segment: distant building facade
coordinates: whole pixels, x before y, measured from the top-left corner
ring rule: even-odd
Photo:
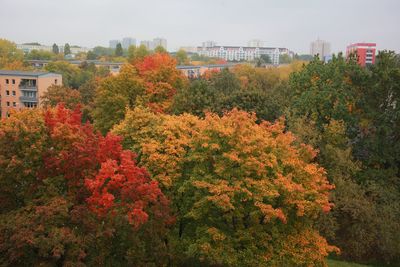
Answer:
[[[206,47],[202,46],[197,48],[197,53],[204,56],[224,59],[228,61],[251,61],[261,57],[261,55],[268,55],[271,60],[272,64],[277,65],[279,64],[279,57],[286,54],[293,58],[293,52],[286,48],[268,47],[259,47],[225,46],[220,46]]]
[[[48,72],[37,72],[15,71],[0,70],[0,117],[3,118],[7,117],[11,109],[33,108],[41,106],[41,98],[43,95],[51,85],[62,85],[62,75]]]
[[[318,55],[321,60],[325,61],[325,58],[331,56],[331,46],[329,42],[322,40],[318,39],[318,40],[311,42],[310,47],[310,53],[313,57],[314,56]]]
[[[149,40],[143,40],[140,42],[140,46],[141,45],[145,46],[148,50],[153,50],[155,48],[154,45],[153,41]]]
[[[134,38],[129,37],[125,37],[124,39],[123,37],[121,44],[123,49],[127,49],[131,46],[136,46],[136,39]]]
[[[53,48],[52,46],[42,45],[34,44],[36,45],[26,44],[17,44],[17,49],[21,49],[22,50],[26,53],[29,53],[34,50],[43,51],[53,52]],[[87,53],[90,49],[86,47],[82,47],[73,45],[70,47],[71,54],[85,53]],[[59,49],[59,52],[62,53],[64,52],[64,45],[58,45]]]
[[[52,46],[49,46],[37,44],[31,45],[33,44],[18,44],[16,45],[17,49],[23,50],[25,53],[29,53],[33,50],[44,51],[52,52]]]
[[[351,57],[349,56],[353,54],[357,55],[358,64],[362,66],[370,65],[375,63],[376,49],[376,43],[355,43],[347,46],[346,53],[346,58]]]
[[[154,38],[153,41],[153,47],[155,48],[159,46],[163,47],[166,51],[167,49],[167,40],[163,38]]]

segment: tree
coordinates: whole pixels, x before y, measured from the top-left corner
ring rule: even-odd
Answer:
[[[301,141],[319,147],[320,151],[317,161],[327,169],[328,177],[337,187],[332,196],[335,207],[330,215],[323,217],[318,224],[321,231],[331,243],[338,246],[342,251],[342,257],[348,260],[364,262],[383,262],[389,264],[398,264],[399,238],[395,233],[400,230],[398,206],[400,206],[398,160],[394,155],[398,155],[397,132],[396,106],[400,78],[399,65],[393,53],[382,52],[378,57],[377,64],[369,69],[360,67],[354,59],[346,60],[340,55],[328,63],[321,62],[317,58],[297,73],[291,75],[290,84],[293,94],[288,115],[288,128],[296,134]]]
[[[41,98],[41,102],[44,107],[56,107],[58,104],[63,103],[66,107],[70,109],[74,109],[78,107],[81,103],[82,102],[82,98],[79,91],[77,90],[62,86],[58,85],[51,85],[47,90],[42,96]]]
[[[263,63],[267,64],[271,64],[272,62],[272,61],[269,55],[264,54],[260,56],[260,58],[263,62]]]
[[[27,59],[30,60],[51,60],[53,59],[55,54],[52,52],[41,50],[31,50],[26,56]]]
[[[207,113],[203,120],[188,114],[178,116],[164,115],[157,115],[142,109],[137,108],[128,111],[123,122],[114,128],[114,132],[124,136],[124,145],[141,153],[140,164],[147,167],[171,199],[171,204],[177,213],[177,223],[171,234],[169,243],[176,245],[178,265],[201,266],[262,266],[266,265],[281,266],[292,266],[324,264],[324,258],[335,248],[328,245],[313,227],[312,221],[321,211],[329,212],[331,205],[328,200],[328,193],[333,187],[327,181],[324,170],[312,161],[317,153],[309,146],[294,143],[295,137],[284,129],[283,120],[272,124],[265,122],[257,125],[256,117],[245,112],[233,110],[220,117],[214,114]]]
[[[115,56],[120,57],[123,55],[123,51],[121,43],[118,43],[116,46],[115,52]]]
[[[187,63],[188,59],[186,51],[182,49],[181,49],[177,51],[176,56],[175,55],[178,65],[182,65]]]
[[[292,58],[287,54],[282,54],[284,55],[280,55],[279,58],[279,63],[282,64],[287,64],[292,62]]]
[[[106,47],[97,46],[93,48],[93,53],[97,55],[98,57],[105,56],[112,56],[114,53],[114,49]]]
[[[62,74],[63,78],[63,85],[67,87],[78,88],[80,84],[79,82],[79,78],[81,71],[78,67],[67,62],[63,61],[58,61],[54,62],[48,62],[50,63],[45,66],[46,71],[53,72]]]
[[[155,53],[144,58],[140,61],[137,61],[135,65],[139,75],[144,81],[146,84],[146,93],[143,99],[147,105],[152,108],[153,111],[160,112],[167,112],[171,111],[173,98],[177,90],[184,87],[187,81],[180,71],[176,67],[176,60],[166,53]]]
[[[97,59],[97,55],[91,50],[87,52],[86,59],[89,60],[95,60]]]
[[[0,39],[0,68],[3,69],[9,69],[12,65],[19,64],[17,65],[22,65],[23,56],[23,52],[22,51],[17,49],[15,43],[13,43],[5,39]]]
[[[70,46],[67,42],[64,46],[64,55],[67,55],[71,54]]]
[[[178,91],[174,99],[172,110],[177,114],[187,112],[199,116],[204,116],[204,111],[210,111],[222,115],[224,111],[236,108],[250,112],[255,112],[259,120],[267,120],[272,121],[277,119],[284,114],[285,109],[289,106],[292,93],[286,83],[285,78],[281,76],[280,70],[272,69],[259,69],[244,65],[239,67],[235,67],[232,71],[226,70],[216,73],[211,74],[208,80],[193,81],[188,88],[185,87]]]
[[[94,108],[91,114],[94,120],[94,125],[104,134],[117,123],[124,118],[125,108],[135,106],[138,97],[144,94],[145,86],[143,81],[138,77],[134,68],[130,65],[123,65],[118,76],[108,77],[101,81],[97,90],[94,100]]]
[[[171,220],[168,209],[168,202],[155,181],[151,180],[146,170],[135,165],[133,153],[122,149],[120,144],[121,138],[111,135],[104,137],[94,131],[90,124],[82,124],[79,110],[71,111],[59,106],[44,112],[40,110],[27,110],[13,114],[10,118],[0,124],[1,177],[0,224],[0,244],[1,263],[5,265],[62,265],[81,266],[85,265],[136,266],[164,266],[168,258],[166,247],[162,239],[165,234],[165,227]],[[12,148],[14,152],[7,152],[8,148]]]
[[[145,45],[141,45],[137,48],[135,56],[134,60],[135,59],[141,60],[145,57],[151,54],[150,53],[150,52]]]
[[[136,45],[131,45],[130,47],[129,45],[128,52],[128,60],[129,62],[133,62],[136,58],[136,51],[137,49]]]
[[[159,45],[154,49],[155,54],[156,53],[167,53],[167,51],[163,46]]]
[[[52,47],[52,52],[55,54],[59,54],[59,49],[58,45],[54,43]]]

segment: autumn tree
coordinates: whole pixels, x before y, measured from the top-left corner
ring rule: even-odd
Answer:
[[[145,45],[140,45],[136,50],[134,59],[138,59],[140,60],[149,55],[150,55],[150,52]]]
[[[139,165],[147,167],[171,199],[173,208],[177,215],[176,226],[170,235],[170,242],[175,248],[177,265],[202,266],[262,266],[266,265],[279,266],[324,265],[326,256],[337,249],[328,245],[326,241],[313,226],[313,222],[321,212],[328,212],[331,208],[328,198],[328,192],[334,187],[327,182],[325,170],[313,162],[316,152],[309,146],[296,143],[293,135],[286,131],[282,120],[273,124],[266,122],[257,125],[255,116],[235,109],[221,116],[206,113],[204,120],[188,114],[177,116],[156,114],[139,108],[127,112],[124,121],[112,130],[124,137],[124,145],[141,153]]]
[[[16,69],[12,66],[16,64],[22,65],[23,55],[23,54],[22,50],[18,50],[16,47],[15,43],[13,43],[5,39],[0,39],[0,69]]]
[[[291,76],[290,85],[293,94],[288,114],[288,128],[296,134],[301,141],[317,147],[321,150],[316,160],[327,169],[329,180],[337,186],[331,199],[335,204],[333,212],[319,220],[318,227],[331,243],[340,247],[344,259],[362,262],[379,262],[396,265],[398,263],[399,239],[395,232],[400,230],[398,206],[400,202],[398,191],[399,179],[397,159],[396,126],[396,107],[399,78],[399,64],[393,53],[382,52],[378,57],[378,64],[368,69],[360,67],[354,59],[344,60],[340,55],[328,63],[324,63],[316,59],[299,71]]]
[[[156,47],[155,46],[154,52],[157,53],[167,53],[167,51],[163,46],[159,45]]]
[[[104,79],[99,83],[94,100],[94,108],[91,112],[91,116],[93,117],[96,128],[105,133],[121,120],[124,118],[125,110],[126,107],[131,107],[135,106],[137,98],[143,94],[145,89],[143,81],[137,76],[136,71],[131,65],[124,65],[121,69],[119,75],[112,77],[108,77]]]
[[[188,61],[188,57],[186,51],[182,49],[181,49],[177,51],[176,56],[175,55],[178,65],[182,65],[187,63]]]
[[[64,103],[65,107],[66,107],[70,109],[75,109],[82,101],[82,99],[79,91],[78,90],[58,85],[51,85],[43,95],[41,98],[41,103],[42,103],[44,107],[54,107],[58,105],[60,103]]]
[[[166,247],[163,238],[166,224],[172,222],[168,209],[168,202],[155,181],[151,180],[147,171],[135,164],[135,155],[131,152],[122,149],[120,137],[113,135],[103,136],[93,130],[91,124],[82,124],[79,110],[72,111],[58,105],[56,108],[47,110],[26,110],[12,114],[10,118],[0,122],[0,197],[0,245],[1,265],[10,266],[28,265],[33,266],[43,265],[50,266],[58,265],[81,266],[85,265],[134,266],[163,266],[168,258]]]
[[[192,81],[189,87],[180,89],[174,98],[173,111],[178,114],[186,112],[204,117],[204,111],[209,111],[221,114],[225,111],[236,108],[250,112],[255,112],[257,116],[260,120],[268,120],[272,121],[282,116],[290,101],[291,92],[288,88],[286,80],[280,76],[280,72],[271,71],[263,69],[256,69],[250,66],[235,67],[232,71],[227,69],[211,74],[210,77]]]

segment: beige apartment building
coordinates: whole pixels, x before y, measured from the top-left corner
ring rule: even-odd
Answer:
[[[7,117],[11,109],[33,108],[36,107],[41,106],[41,98],[43,95],[51,85],[62,85],[62,75],[48,72],[36,72],[16,71],[0,70],[0,111],[1,109],[0,117],[3,118]]]

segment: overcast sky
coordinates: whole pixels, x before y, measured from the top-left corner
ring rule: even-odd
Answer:
[[[0,0],[0,38],[6,38],[17,43],[30,42],[38,42],[43,44],[66,43],[90,47],[99,45],[108,46],[109,39],[120,39],[127,36],[135,38],[139,41],[156,37],[165,37],[168,42],[168,50],[173,50],[183,46],[196,46],[207,40],[214,40],[220,45],[246,45],[250,39],[262,39],[266,46],[275,46],[286,47],[298,53],[309,53],[309,46],[311,41],[319,38],[331,42],[332,52],[344,51],[347,44],[354,42],[376,42],[379,49],[390,49],[400,52],[400,0],[139,0]]]

